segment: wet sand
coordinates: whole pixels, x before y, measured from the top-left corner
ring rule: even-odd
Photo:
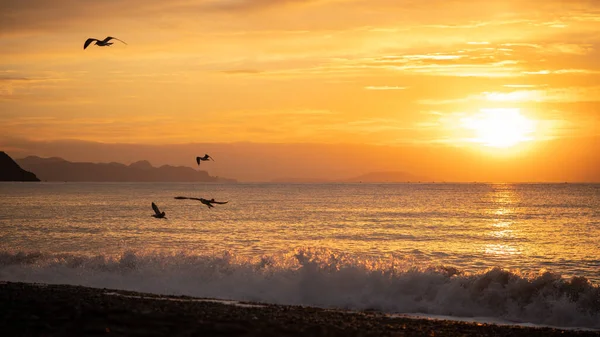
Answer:
[[[123,291],[64,285],[45,285],[7,282],[0,284],[0,335],[5,336],[177,336],[600,336],[599,332],[509,326],[391,317],[377,312],[352,312],[304,307],[194,299],[190,297],[162,296]]]

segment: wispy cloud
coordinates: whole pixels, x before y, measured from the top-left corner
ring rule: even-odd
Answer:
[[[543,48],[545,52],[554,53],[570,54],[579,55],[584,55],[592,53],[594,50],[594,46],[589,43],[578,44],[570,43],[555,43],[553,44],[549,44],[547,47]]]
[[[542,84],[544,85],[526,84],[505,84],[502,86],[509,88],[533,88],[546,86],[548,85]]]
[[[245,74],[257,74],[262,72],[262,71],[255,69],[234,69],[230,70],[225,70],[221,71],[221,73],[234,75]]]
[[[520,102],[553,102],[557,103],[578,102],[600,102],[600,86],[582,87],[556,88],[530,90],[521,90],[505,92],[484,92],[477,94],[473,94],[466,97],[451,99],[428,99],[420,100],[419,103],[425,105],[439,105],[456,104],[470,102],[511,102],[515,103]]]
[[[561,69],[549,70],[545,69],[543,70],[527,71],[523,71],[523,74],[528,75],[538,75],[561,74],[587,74],[589,75],[600,74],[600,69],[596,70],[597,69]]]
[[[90,23],[97,23],[108,20],[113,22],[121,20],[130,20],[134,18],[157,18],[155,25],[161,25],[161,17],[169,17],[169,15],[179,15],[183,17],[200,17],[212,12],[225,12],[229,13],[244,12],[294,4],[310,3],[315,0],[175,0],[166,2],[155,0],[133,0],[125,2],[115,1],[56,0],[51,3],[43,0],[31,0],[26,2],[14,1],[2,1],[0,9],[0,31],[3,35],[7,35],[48,30],[61,30],[74,25],[83,25],[90,26]],[[111,14],[107,15],[98,15],[98,13]]]
[[[473,77],[507,77],[522,76],[523,66],[517,61],[504,55],[494,56],[486,54],[497,52],[493,51],[473,51],[473,53],[462,51],[460,55],[452,55],[435,53],[416,55],[412,54],[377,57],[333,58],[317,66],[292,69],[286,69],[268,72],[273,76],[282,75],[314,76],[320,74],[324,75],[339,74],[354,74],[367,73],[373,71],[386,71],[390,73],[402,73],[435,76]]]
[[[367,90],[384,90],[382,91],[391,90],[403,90],[407,89],[407,87],[399,86],[365,86],[364,89]]]
[[[432,53],[434,54],[412,55],[407,55],[401,56],[401,58],[409,60],[455,60],[460,59],[465,57],[465,55],[452,55],[437,53]]]
[[[30,91],[35,89],[52,86],[56,86],[59,82],[63,82],[67,80],[62,78],[35,78],[23,77],[0,75],[0,99],[15,99],[19,96],[30,94]]]

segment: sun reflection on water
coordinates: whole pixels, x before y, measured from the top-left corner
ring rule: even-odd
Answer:
[[[514,237],[513,232],[515,231],[511,230],[501,230],[497,231],[492,231],[488,233],[489,235],[495,238],[512,238]]]
[[[516,246],[515,245],[495,244],[488,244],[485,248],[485,253],[487,254],[498,255],[520,255],[521,253],[520,249]]]
[[[490,227],[487,228],[486,236],[491,238],[494,242],[484,245],[483,250],[485,254],[496,255],[512,255],[521,254],[523,247],[514,242],[518,236],[517,223],[512,220],[516,212],[515,206],[518,202],[518,196],[513,185],[508,184],[498,184],[492,186],[492,190],[488,196],[491,205],[487,212],[491,217]]]

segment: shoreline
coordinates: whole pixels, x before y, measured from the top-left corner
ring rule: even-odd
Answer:
[[[516,325],[499,325],[487,323],[407,317],[376,312],[362,312],[260,303],[179,296],[168,296],[135,292],[131,291],[68,285],[10,282],[0,282],[0,323],[4,336],[86,336],[95,335],[138,336],[560,336],[600,336],[600,331],[581,329],[545,327],[531,327]]]

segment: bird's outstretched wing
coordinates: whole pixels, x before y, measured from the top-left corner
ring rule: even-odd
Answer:
[[[201,201],[203,199],[199,198],[188,197],[180,196],[176,196],[178,197],[174,197],[174,199],[179,199],[177,200],[186,199]]]
[[[94,41],[100,41],[97,39],[93,38],[89,38],[85,41],[83,49],[86,49],[89,45],[91,43]]]
[[[109,36],[105,38],[104,42],[107,42],[113,39],[121,42],[127,45],[127,43],[115,37]]]
[[[197,164],[200,165],[201,159],[201,157],[197,156],[196,159]]]
[[[209,203],[220,204],[227,204],[228,202],[229,201],[221,202],[216,201],[212,201]]]
[[[208,158],[213,161],[215,160],[210,156],[207,155],[207,159]]]
[[[158,215],[162,214],[161,213],[159,209],[155,203],[153,201],[152,203],[152,207],[156,214]]]

